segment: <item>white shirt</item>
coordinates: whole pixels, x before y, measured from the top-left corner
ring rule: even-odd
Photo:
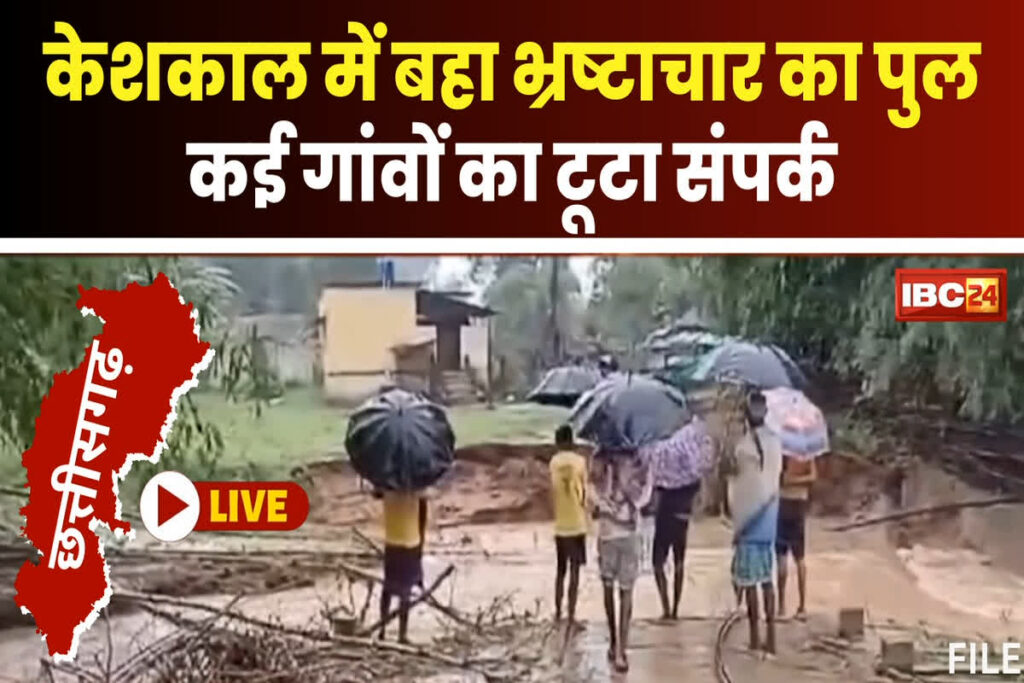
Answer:
[[[767,427],[762,425],[756,431],[763,455],[763,467],[761,457],[753,438],[753,431],[749,429],[738,441],[735,447],[736,472],[729,480],[729,497],[734,529],[740,530],[745,527],[748,521],[770,501],[778,496],[782,466],[782,452],[779,437]]]

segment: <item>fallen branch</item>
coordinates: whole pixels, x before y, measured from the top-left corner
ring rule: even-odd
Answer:
[[[908,510],[832,527],[827,530],[832,531],[841,531],[870,526],[892,521],[897,521],[917,516],[954,511],[972,508],[980,508],[1008,504],[1019,504],[1024,503],[1024,498],[1017,496],[1004,496],[995,498],[937,505]]]
[[[379,556],[383,556],[383,550],[377,542],[367,536],[356,527],[352,527],[352,531],[354,536],[370,548],[373,552]]]
[[[124,599],[144,603],[161,604],[184,609],[191,609],[220,615],[236,621],[272,631],[313,640],[333,643],[339,645],[384,650],[431,660],[462,669],[468,668],[468,662],[455,659],[426,648],[411,645],[375,640],[359,636],[346,636],[292,627],[255,618],[233,611],[200,603],[158,595],[128,591],[119,591],[118,595]]]
[[[468,619],[453,608],[440,602],[432,595],[426,597],[427,604],[461,625],[468,628],[479,630],[479,625]],[[384,551],[377,542],[367,536],[357,528],[352,527],[353,535],[379,557],[382,558]],[[351,566],[342,565],[345,572],[355,575],[358,575]],[[375,577],[363,573],[360,578],[369,578],[381,582]]]
[[[411,610],[416,605],[428,599],[452,573],[454,570],[454,565],[448,565],[434,581],[429,588],[408,603],[407,609]],[[400,614],[403,610],[400,606],[375,623],[363,629],[356,634],[360,636],[368,636],[385,626]]]

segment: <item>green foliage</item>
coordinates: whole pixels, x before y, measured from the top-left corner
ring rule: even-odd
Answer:
[[[75,366],[80,362],[89,339],[100,330],[100,324],[95,318],[83,316],[75,306],[79,296],[77,283],[107,287],[116,286],[120,272],[116,261],[109,259],[71,259],[40,257],[0,257],[0,314],[5,322],[0,327],[0,438],[8,447],[23,448],[31,441],[41,401],[51,384],[54,373]]]
[[[493,339],[493,352],[504,372],[504,390],[518,392],[529,388],[538,380],[543,367],[565,360],[555,356],[553,334],[563,341],[580,337],[581,317],[579,283],[564,259],[559,259],[555,296],[552,298],[552,270],[555,266],[555,258],[526,258],[494,259],[487,263],[479,260],[473,264],[476,278],[491,278],[485,292],[486,303],[500,313],[494,318]]]
[[[239,295],[235,304],[242,314],[254,313],[283,312],[314,314],[316,308],[320,289],[323,285],[333,282],[374,281],[379,277],[375,257],[290,257],[236,256],[211,259],[210,263],[226,269],[239,287]]]
[[[629,357],[636,353],[637,347],[652,329],[668,321],[673,313],[684,311],[698,301],[689,262],[683,259],[624,257],[607,257],[595,261],[592,267],[595,283],[587,311],[586,322],[588,331],[603,345],[624,350]]]
[[[880,439],[872,429],[870,422],[846,415],[836,419],[831,426],[833,433],[831,440],[831,446],[834,451],[855,453],[868,457],[874,456],[879,452],[880,444]]]
[[[1024,282],[1024,259],[1009,257],[950,258],[946,257],[867,257],[775,258],[726,257],[701,259],[694,269],[709,308],[725,332],[774,341],[800,357],[838,371],[842,376],[863,378],[866,394],[896,398],[910,396],[919,402],[940,403],[950,412],[972,419],[1020,421],[1024,415],[1024,300],[1020,282]],[[899,323],[894,316],[894,270],[898,268],[1007,267],[1010,309],[1007,324],[961,323]]]
[[[130,281],[150,282],[159,271],[167,274],[186,300],[195,303],[203,339],[212,340],[219,353],[215,361],[230,380],[224,383],[227,395],[259,402],[266,399],[264,388],[274,381],[265,362],[261,364],[251,354],[239,353],[226,335],[227,308],[239,291],[226,270],[192,259],[156,258],[0,257],[0,280],[6,284],[0,291],[0,311],[6,323],[0,327],[0,440],[6,453],[20,454],[32,440],[42,398],[52,384],[54,373],[79,365],[90,339],[102,329],[97,318],[83,316],[75,305],[79,297],[77,287],[122,288]],[[189,394],[179,403],[177,420],[158,468],[172,467],[201,478],[210,476],[223,452],[223,439],[216,427],[206,422]],[[252,386],[260,390],[240,392],[238,388]]]
[[[594,263],[595,289],[587,314],[587,328],[602,341],[631,351],[644,336],[667,320],[695,307],[722,332],[777,343],[805,362],[837,372],[841,377],[863,380],[864,393],[880,398],[938,404],[948,411],[970,419],[1022,421],[1024,411],[1024,259],[1013,257],[764,257],[734,256],[690,258],[603,258]],[[1010,307],[1007,324],[957,323],[897,323],[894,316],[894,270],[899,267],[1007,267]]]

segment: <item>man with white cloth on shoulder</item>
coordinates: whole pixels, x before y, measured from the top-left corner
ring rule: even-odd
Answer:
[[[777,435],[763,424],[767,409],[764,395],[756,390],[748,396],[745,429],[733,448],[729,471],[729,505],[734,533],[734,555],[732,563],[733,583],[746,602],[750,632],[750,649],[760,650],[758,586],[762,593],[766,622],[765,652],[775,654],[775,597],[774,593],[775,549],[782,461],[781,443]]]

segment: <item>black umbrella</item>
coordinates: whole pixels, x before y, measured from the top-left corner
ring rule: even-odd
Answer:
[[[564,366],[554,368],[548,371],[543,379],[537,387],[533,389],[527,397],[527,401],[551,405],[559,405],[570,408],[574,405],[581,395],[595,386],[602,378],[601,373],[595,368],[580,366]]]
[[[642,446],[668,437],[690,418],[684,395],[674,388],[656,379],[630,374],[608,377],[581,397],[574,408],[570,421],[578,435],[611,452],[632,451]]]
[[[443,409],[421,396],[398,389],[393,389],[366,401],[349,418],[345,447],[355,470],[379,489],[405,491],[419,490],[432,485],[450,469],[454,460],[454,435]]]
[[[807,383],[806,378],[798,366],[784,351],[773,345],[734,340],[723,343],[712,350],[701,359],[692,376],[696,381],[715,381],[723,379],[731,379],[765,389],[780,387],[803,388]]]

